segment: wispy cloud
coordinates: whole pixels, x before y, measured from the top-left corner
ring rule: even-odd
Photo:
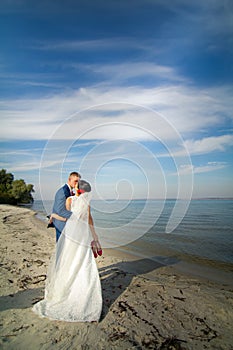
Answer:
[[[210,172],[222,169],[228,166],[228,164],[224,162],[208,162],[207,165],[199,166],[194,167],[194,174],[196,174]]]
[[[184,142],[184,147],[186,147],[188,152],[191,156],[197,155],[208,154],[216,152],[224,152],[228,150],[229,148],[233,146],[233,135],[225,134],[226,135],[217,136],[213,136],[200,139],[186,139]],[[174,146],[173,155],[174,156],[179,157],[183,157],[184,155],[184,150],[176,150]],[[156,155],[160,158],[166,158],[171,156],[167,153],[163,153]]]
[[[220,126],[223,128],[233,117],[232,111],[233,107],[232,96],[232,88],[222,87],[205,89],[203,90],[187,85],[171,85],[165,88],[141,88],[136,86],[128,87],[111,87],[102,85],[90,88],[83,88],[69,93],[59,94],[47,98],[8,100],[1,100],[0,105],[2,110],[1,113],[2,127],[0,136],[4,139],[49,139],[56,128],[72,115],[88,108],[90,109],[77,114],[76,123],[72,126],[78,130],[77,121],[82,130],[93,122],[93,125],[115,121],[120,123],[127,122],[136,124],[137,120],[145,120],[145,129],[150,130],[151,118],[147,118],[148,113],[152,114],[142,107],[151,108],[161,113],[184,137],[186,133],[193,134],[200,132],[208,133],[213,127]],[[104,135],[99,135],[92,132],[92,138],[104,138]],[[69,138],[68,133],[62,138]]]
[[[169,10],[187,18],[187,21],[195,25],[199,25],[202,31],[208,32],[208,34],[216,35],[227,34],[231,35],[233,26],[233,5],[231,0],[225,0],[221,2],[217,0],[208,0],[204,1],[204,2],[200,0],[187,2],[186,0],[174,0],[172,3],[168,0],[160,0],[155,3],[159,4],[164,7],[169,8]],[[152,0],[151,3],[154,1]]]
[[[180,167],[179,172],[181,175],[193,173],[194,174],[198,174],[203,173],[216,171],[227,167],[229,165],[225,162],[208,162],[208,163],[203,165],[197,166],[192,165],[188,166],[185,165]],[[177,173],[173,173],[173,175],[177,175]]]
[[[130,37],[129,38],[125,37],[117,37],[113,38],[107,38],[87,40],[77,40],[41,41],[34,42],[34,43],[30,48],[38,50],[55,51],[91,51],[110,50],[108,49],[115,50],[122,49],[131,47],[137,50],[148,50],[149,45],[141,43],[137,40]]]
[[[180,82],[187,80],[183,77],[182,77],[175,72],[174,68],[157,64],[156,63],[144,61],[145,62],[136,62],[113,64],[104,64],[106,65],[98,64],[92,64],[86,65],[76,64],[72,64],[73,68],[81,69],[83,68],[95,74],[101,75],[103,80],[104,78],[109,82],[114,83],[122,81],[127,81],[132,78],[134,79],[139,77],[150,78],[154,77],[166,79],[166,82],[175,80]]]
[[[29,150],[24,150],[26,149],[21,150],[19,149],[13,150],[9,150],[9,149],[4,147],[4,152],[2,151],[0,151],[0,156],[6,156],[7,154],[7,157],[12,156],[17,157],[21,157],[30,156],[32,153],[35,154],[39,152],[39,155],[43,150],[43,148],[39,148],[35,149],[36,148],[32,148]]]
[[[55,157],[49,161],[43,162],[41,165],[40,158],[41,160],[41,155],[40,155],[36,157],[33,155],[33,152],[29,153],[26,158],[15,160],[13,161],[12,155],[7,156],[4,162],[0,162],[0,167],[4,168],[11,172],[21,172],[19,171],[28,172],[32,172],[35,170],[41,170],[44,168],[51,168],[51,169],[58,164],[60,165],[61,161],[59,157]]]
[[[233,135],[222,135],[220,136],[214,136],[201,139],[197,140],[187,140],[186,139],[185,144],[189,151],[192,155],[202,154],[206,154],[212,152],[219,151],[221,152],[225,151],[227,147],[233,146]]]

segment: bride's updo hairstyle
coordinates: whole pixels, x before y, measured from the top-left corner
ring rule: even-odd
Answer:
[[[90,192],[91,190],[91,186],[87,181],[83,180],[79,180],[78,184],[78,188],[80,191],[81,192]]]

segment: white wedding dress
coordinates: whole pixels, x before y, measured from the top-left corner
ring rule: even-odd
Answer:
[[[73,322],[85,322],[98,321],[100,317],[102,308],[102,297],[100,280],[96,263],[91,248],[91,242],[92,238],[88,223],[88,207],[90,199],[90,193],[84,193],[79,196],[73,196],[71,207],[72,215],[68,220],[62,233],[57,243],[56,251],[51,261],[48,271],[44,299],[33,306],[33,311],[43,317],[47,317],[52,319]]]

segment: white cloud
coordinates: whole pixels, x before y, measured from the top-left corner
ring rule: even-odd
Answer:
[[[210,172],[225,168],[226,167],[228,166],[227,163],[223,162],[208,162],[206,165],[194,167],[194,174],[196,174]]]
[[[20,161],[20,160],[17,162],[12,162],[10,158],[8,161],[8,163],[0,163],[3,168],[7,168],[7,171],[14,172],[18,172],[22,171],[25,172],[37,170],[45,168],[51,168],[51,172],[52,170],[52,168],[57,165],[60,165],[61,162],[60,159],[43,162],[42,166],[40,162],[40,157],[38,160],[34,160],[34,161],[24,159]]]
[[[198,166],[190,165],[184,165],[179,168],[179,174],[182,175],[193,173],[194,174],[204,173],[208,172],[212,172],[217,170],[222,169],[228,166],[229,165],[225,162],[208,162],[207,164]],[[177,173],[173,173],[172,175],[177,175]]]
[[[114,38],[107,38],[88,40],[67,40],[61,41],[63,40],[55,41],[35,41],[31,48],[39,50],[54,51],[81,51],[79,50],[86,51],[97,51],[106,49],[107,50],[112,49],[110,50],[117,49],[123,49],[131,47],[132,48],[145,50],[148,46],[145,44],[143,44],[138,41],[131,38],[123,37],[116,37]]]
[[[184,146],[187,150],[190,155],[191,156],[195,155],[208,154],[214,152],[222,152],[227,151],[227,149],[233,145],[233,135],[226,134],[226,135],[217,136],[213,136],[195,140],[193,139],[188,139],[184,141]],[[181,157],[185,156],[184,149],[178,150],[174,145],[174,148],[172,154],[175,157]],[[165,158],[170,157],[170,154],[166,153],[161,153],[156,156],[160,158]]]
[[[9,156],[13,157],[28,156],[29,156],[33,153],[37,151],[43,152],[42,151],[43,149],[42,148],[40,149],[23,150],[17,149],[19,150],[11,150],[5,149],[4,151],[0,151],[0,156],[5,156],[6,158],[6,154],[8,158]]]
[[[80,89],[71,93],[61,94],[46,98],[30,99],[6,100],[1,100],[1,114],[2,128],[0,132],[1,139],[46,139],[50,138],[56,128],[70,116],[86,108],[96,107],[84,112],[80,113],[77,118],[80,128],[84,129],[87,124],[105,123],[114,121],[118,122],[133,123],[138,120],[145,120],[145,128],[150,129],[151,121],[153,124],[153,119],[146,117],[151,113],[141,107],[141,114],[139,111],[141,106],[151,108],[159,112],[182,134],[200,132],[210,130],[211,127],[224,126],[228,120],[232,118],[233,103],[232,102],[232,87],[213,88],[201,90],[193,87],[182,85],[171,85],[165,88],[141,88],[136,86],[128,87],[110,87],[102,85],[100,86]],[[103,138],[105,135],[92,133],[92,138]],[[165,131],[164,136],[169,137]],[[69,134],[63,136],[69,138]],[[76,124],[73,127],[79,128]],[[132,104],[136,106],[126,105]]]
[[[185,79],[180,76],[176,74],[175,70],[171,67],[144,61],[145,62],[136,62],[113,64],[104,64],[106,65],[99,64],[85,65],[79,64],[75,64],[71,65],[75,68],[89,70],[92,74],[96,73],[101,75],[102,79],[106,78],[108,82],[115,83],[122,81],[126,81],[131,78],[145,77],[149,77],[165,78],[169,81],[175,80],[178,81],[185,81]]]
[[[216,0],[208,0],[204,1],[200,0],[192,1],[187,2],[186,0],[174,0],[172,3],[168,0],[157,0],[156,3],[166,7],[170,10],[181,16],[185,16],[186,19],[194,25],[199,25],[202,32],[206,32],[213,35],[226,34],[232,35],[233,23],[233,5],[231,0],[226,0],[222,1]],[[147,0],[152,2],[154,0]]]
[[[186,140],[185,143],[186,147],[187,147],[190,154],[205,154],[216,151],[225,151],[227,147],[232,146],[233,144],[233,135],[223,135],[219,136],[214,136],[201,139],[197,140]]]

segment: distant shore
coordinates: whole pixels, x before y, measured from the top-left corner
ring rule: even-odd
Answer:
[[[53,229],[47,229],[45,223],[37,219],[32,211],[26,208],[6,205],[0,205],[1,244],[1,292],[0,303],[2,328],[0,332],[1,338],[0,343],[1,349],[75,349],[79,348],[96,349],[168,349],[172,347],[176,349],[231,349],[233,342],[232,328],[233,320],[233,293],[229,283],[221,284],[221,279],[215,282],[201,277],[201,272],[195,271],[189,273],[191,265],[196,270],[196,266],[191,260],[189,266],[186,270],[174,262],[171,257],[161,256],[160,260],[155,261],[145,258],[141,258],[126,252],[114,249],[105,249],[102,256],[97,259],[101,280],[104,304],[102,317],[100,323],[69,323],[38,318],[31,310],[32,305],[43,297],[44,287],[49,259],[55,248],[55,234]]]

